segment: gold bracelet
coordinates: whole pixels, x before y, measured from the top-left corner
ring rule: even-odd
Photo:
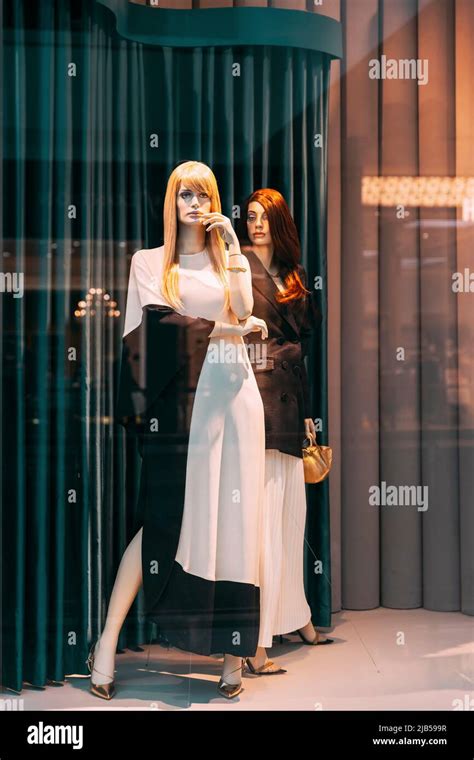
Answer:
[[[247,270],[246,268],[242,267],[226,267],[227,271],[234,272],[246,272]]]

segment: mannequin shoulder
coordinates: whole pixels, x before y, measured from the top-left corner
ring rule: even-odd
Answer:
[[[146,249],[140,249],[134,252],[132,256],[132,261],[138,262],[139,261],[143,261],[150,264],[156,261],[162,261],[164,254],[164,245],[158,247]]]
[[[154,248],[137,250],[132,256],[131,262],[131,266],[136,269],[145,267],[154,274],[161,273],[164,254],[164,246]]]

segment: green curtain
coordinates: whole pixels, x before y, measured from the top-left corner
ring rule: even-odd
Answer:
[[[24,681],[41,687],[70,673],[86,673],[85,660],[91,638],[101,629],[119,562],[135,531],[136,505],[141,461],[133,441],[113,421],[129,263],[133,251],[162,243],[162,207],[167,178],[179,160],[198,159],[212,166],[219,184],[224,214],[234,217],[247,194],[261,186],[277,187],[289,202],[300,234],[304,259],[311,280],[321,274],[325,284],[326,194],[329,54],[307,49],[261,46],[181,48],[161,47],[124,39],[116,32],[113,14],[96,2],[30,3],[20,0],[6,10],[3,46],[4,86],[3,178],[3,272],[24,276],[24,297],[5,291],[2,300],[2,391],[3,483],[2,684],[19,692]],[[308,487],[306,582],[315,624],[330,626],[331,605],[328,483]],[[326,321],[324,317],[310,368],[313,415],[324,420],[319,442],[327,443]],[[122,629],[119,646],[135,647],[150,636],[143,623],[141,590]],[[326,287],[318,291],[321,311],[326,315]],[[315,560],[322,560],[323,574],[315,573]],[[314,143],[322,134],[322,147]]]

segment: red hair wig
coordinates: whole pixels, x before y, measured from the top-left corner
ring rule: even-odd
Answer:
[[[237,225],[237,235],[243,249],[254,248],[248,237],[247,223],[248,209],[251,202],[259,202],[267,214],[270,233],[274,248],[274,260],[276,259],[279,274],[283,281],[285,290],[276,292],[276,299],[280,302],[287,302],[304,298],[309,291],[305,288],[298,272],[298,267],[301,257],[300,245],[297,230],[289,208],[284,198],[279,191],[269,188],[265,188],[254,191],[245,202],[241,216]]]

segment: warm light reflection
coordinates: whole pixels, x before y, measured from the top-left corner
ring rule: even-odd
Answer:
[[[362,178],[361,194],[363,205],[387,206],[438,207],[461,207],[463,220],[474,220],[474,177],[418,176],[367,176]]]
[[[86,316],[95,316],[98,308],[102,308],[106,317],[120,317],[120,310],[116,309],[117,302],[111,299],[110,295],[101,288],[93,288],[91,287],[85,297],[78,302],[77,307],[74,311],[74,315],[77,319]]]

